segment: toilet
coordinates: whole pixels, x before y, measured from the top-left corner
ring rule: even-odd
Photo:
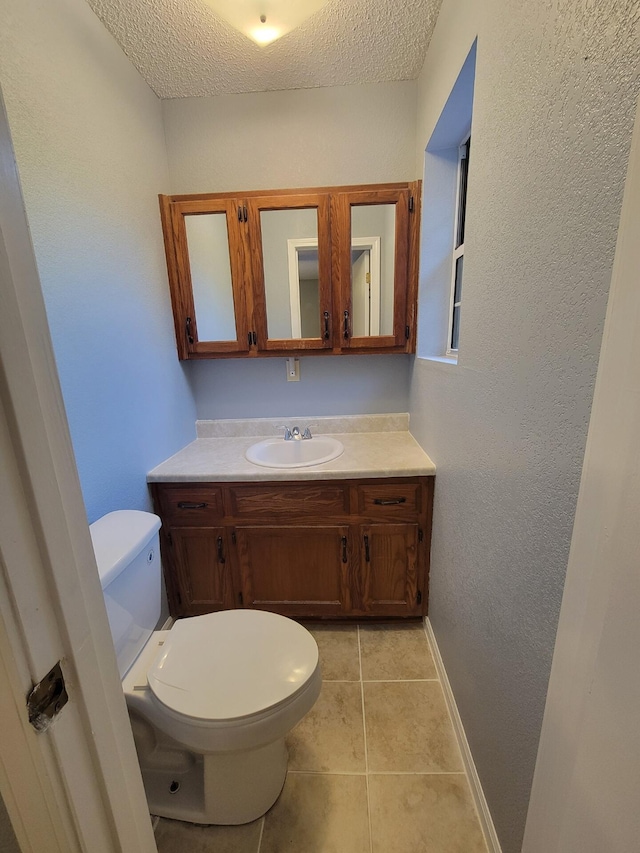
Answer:
[[[155,630],[161,611],[160,519],[154,514],[126,509],[107,514],[90,526],[113,640],[149,806],[151,814],[202,824],[243,824],[262,816],[280,795],[287,773],[286,735],[314,705],[321,689],[321,675],[316,642],[306,629],[284,616],[257,610],[229,610],[178,620],[170,630]]]

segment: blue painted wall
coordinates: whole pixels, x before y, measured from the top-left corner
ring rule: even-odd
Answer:
[[[176,355],[156,193],[168,191],[168,174],[161,105],[84,0],[58,0],[51,4],[33,0],[5,0],[6,13],[0,35],[0,77],[6,102],[61,383],[89,521],[115,508],[150,508],[145,473],[195,437],[195,404],[185,372]]]

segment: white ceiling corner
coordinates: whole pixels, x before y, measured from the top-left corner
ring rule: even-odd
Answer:
[[[205,0],[86,0],[157,95],[164,99],[370,83],[415,79],[421,69],[442,0],[332,0],[298,28],[267,47],[260,47],[218,18]]]

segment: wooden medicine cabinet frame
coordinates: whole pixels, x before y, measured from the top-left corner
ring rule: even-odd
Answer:
[[[179,359],[191,359],[383,353],[415,353],[421,181],[389,184],[189,195],[159,196],[161,215],[178,353]],[[319,336],[304,338],[269,338],[261,216],[267,211],[316,209],[317,220]],[[384,334],[353,335],[351,227],[352,209],[371,205],[395,205],[393,309],[393,328]],[[226,340],[200,339],[187,236],[187,217],[207,214],[223,214],[226,223],[235,335]]]

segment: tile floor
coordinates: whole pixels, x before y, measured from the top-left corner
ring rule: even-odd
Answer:
[[[156,837],[159,853],[383,853],[487,853],[454,734],[423,626],[419,625],[337,625],[308,626],[318,643],[323,672],[323,688],[317,704],[289,736],[289,773],[281,796],[265,817],[241,827],[203,827],[162,819],[157,824]]]

